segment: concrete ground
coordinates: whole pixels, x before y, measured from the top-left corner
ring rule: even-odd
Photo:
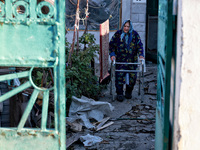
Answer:
[[[110,116],[112,118],[109,120],[115,122],[108,127],[102,130],[98,131],[91,131],[85,128],[84,131],[79,133],[73,133],[73,135],[78,135],[76,134],[84,135],[88,134],[101,137],[103,140],[102,142],[89,147],[85,147],[79,140],[70,146],[68,149],[75,150],[84,150],[88,149],[97,150],[153,150],[155,141],[155,114],[156,108],[157,74],[157,65],[150,62],[147,62],[147,70],[144,74],[144,88],[145,86],[144,96],[138,95],[139,84],[139,79],[138,79],[135,87],[132,94],[133,95],[132,99],[128,100],[126,99],[122,102],[112,101],[112,96],[110,95],[109,84],[107,89],[103,92],[100,101],[110,102],[115,108]],[[68,137],[72,136],[72,133],[69,133]]]
[[[157,65],[147,61],[147,70],[144,74],[144,86],[145,88],[144,95],[138,95],[139,85],[139,77],[133,91],[132,95],[132,99],[128,100],[126,99],[122,102],[112,101],[112,97],[110,94],[110,85],[103,91],[99,101],[110,102],[114,108],[113,112],[110,114],[110,120],[105,123],[112,121],[115,122],[106,128],[98,131],[92,131],[86,128],[81,132],[76,132],[68,131],[67,137],[67,141],[72,139],[72,137],[77,138],[75,143],[71,144],[67,149],[72,150],[84,150],[88,149],[93,150],[153,150],[155,141],[155,112],[156,108],[157,74]],[[102,142],[89,147],[84,147],[83,143],[79,141],[77,137],[80,137],[80,135],[86,135],[88,134],[96,136],[103,138]],[[4,122],[0,116],[0,123]],[[2,86],[1,89],[5,89]]]

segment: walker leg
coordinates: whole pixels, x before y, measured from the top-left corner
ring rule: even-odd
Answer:
[[[138,95],[140,95],[140,89],[141,91],[140,85],[141,73],[139,71],[139,84]]]
[[[142,88],[141,93],[142,91],[141,96],[141,103],[143,103],[144,97],[144,72],[142,72]]]

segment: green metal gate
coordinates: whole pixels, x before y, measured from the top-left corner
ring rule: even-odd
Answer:
[[[174,113],[173,112],[173,110],[170,110],[170,96],[174,97],[172,96],[174,95],[170,95],[170,86],[171,79],[172,53],[175,49],[174,50],[175,44],[174,46],[175,38],[176,38],[173,34],[173,7],[174,1],[172,0],[159,0],[158,21],[158,51],[157,55],[158,69],[157,92],[157,100],[156,121],[156,138],[155,149],[158,150],[166,150],[171,149],[171,137],[172,132],[171,131],[172,129],[170,125],[170,112]],[[175,25],[174,26],[176,29]]]
[[[29,0],[1,0],[0,3],[0,66],[25,67],[30,67],[31,70],[0,76],[0,81],[9,80],[16,78],[27,78],[28,81],[16,88],[0,97],[0,102],[2,102],[8,98],[30,87],[35,88],[31,96],[28,104],[17,128],[0,128],[0,149],[5,150],[18,150],[35,149],[39,150],[50,149],[48,150],[66,149],[65,143],[66,139],[65,119],[66,110],[65,105],[65,54],[65,0],[55,0],[54,4],[45,1]],[[24,125],[40,91],[43,91],[44,95],[43,97],[42,114],[41,128],[24,128]],[[40,68],[52,68],[54,72],[54,86],[49,89],[39,87],[34,84],[32,77],[32,72],[35,67]],[[54,121],[55,129],[49,129],[46,127],[47,123],[47,116],[49,97],[49,91],[54,91]],[[46,7],[47,12],[42,11]]]

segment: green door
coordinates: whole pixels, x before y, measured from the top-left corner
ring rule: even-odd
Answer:
[[[158,70],[157,91],[157,99],[156,120],[156,138],[155,149],[158,150],[166,150],[170,149],[171,141],[171,127],[170,112],[174,113],[173,112],[173,110],[170,110],[170,89],[172,62],[172,53],[175,49],[173,48],[175,47],[174,42],[176,37],[174,36],[173,35],[173,5],[174,1],[172,0],[159,0],[158,21],[158,50],[157,54]]]
[[[54,4],[44,1],[40,2],[36,0],[1,0],[0,3],[0,66],[11,67],[23,67],[30,68],[29,70],[0,76],[0,82],[17,78],[25,78],[27,81],[0,97],[0,103],[12,96],[32,86],[33,91],[28,104],[17,127],[15,128],[0,128],[0,149],[5,150],[23,150],[30,149],[45,150],[43,149],[55,150],[60,149],[65,150],[65,135],[66,137],[65,120],[65,85],[65,0],[55,0]],[[47,67],[52,69],[54,72],[54,85],[51,89],[36,87],[32,77],[32,71],[36,68],[47,68]],[[25,128],[24,125],[38,96],[43,91],[42,117],[41,124],[41,128]],[[51,129],[47,129],[47,116],[50,92],[54,92],[54,124],[55,128]],[[44,11],[45,8],[48,11]]]

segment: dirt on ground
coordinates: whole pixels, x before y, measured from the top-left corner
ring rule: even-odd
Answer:
[[[139,82],[142,82],[142,78],[138,78],[132,94],[132,99],[128,100],[126,99],[122,102],[112,101],[112,97],[110,94],[110,85],[108,85],[106,89],[102,92],[102,95],[99,101],[110,102],[114,108],[114,109],[110,115],[110,120],[113,124],[101,130],[97,131],[92,131],[86,128],[80,132],[74,132],[68,131],[67,137],[67,141],[76,141],[68,147],[68,149],[75,150],[84,150],[88,149],[93,150],[148,150],[154,150],[155,136],[155,120],[156,104],[157,82],[157,65],[151,62],[146,62],[146,71],[144,74],[144,82],[143,84],[144,90],[139,96],[138,94],[139,86]],[[88,134],[100,137],[104,140],[89,147],[84,147],[83,143],[79,139],[79,137]]]

